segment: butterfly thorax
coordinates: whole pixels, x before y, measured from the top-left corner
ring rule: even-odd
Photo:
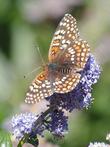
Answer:
[[[48,66],[48,70],[53,73],[56,74],[62,75],[66,74],[70,74],[72,70],[70,65],[67,63],[60,64],[58,63],[49,63]]]

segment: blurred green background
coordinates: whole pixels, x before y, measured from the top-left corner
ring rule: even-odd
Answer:
[[[39,56],[38,51],[36,46],[38,45],[41,53],[46,63],[48,60],[48,51],[50,43],[52,39],[53,34],[59,22],[65,13],[70,13],[77,19],[78,27],[84,39],[88,41],[91,47],[91,51],[95,56],[102,68],[102,71],[100,79],[97,84],[93,88],[93,92],[94,102],[89,110],[77,111],[73,112],[70,117],[69,128],[69,132],[66,136],[62,141],[54,142],[55,143],[59,144],[60,147],[86,147],[90,141],[104,141],[106,135],[110,130],[110,0],[67,0],[69,1],[63,0],[0,0],[0,128],[7,127],[8,121],[14,114],[19,113],[28,109],[26,105],[24,105],[24,99],[27,88],[32,79],[33,79],[38,71],[31,74],[26,78],[23,77],[34,69],[42,64],[41,60]],[[53,139],[49,136],[46,140],[53,142]],[[37,106],[36,109],[37,112]]]

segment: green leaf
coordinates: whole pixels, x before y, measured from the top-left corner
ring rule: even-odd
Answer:
[[[12,147],[12,142],[11,141],[10,134],[9,133],[4,131],[0,131],[0,147]]]

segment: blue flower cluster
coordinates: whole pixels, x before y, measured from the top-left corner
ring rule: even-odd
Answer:
[[[51,112],[47,114],[43,113],[39,116],[34,115],[36,114],[30,113],[26,113],[14,116],[12,119],[12,130],[13,134],[18,140],[23,139],[21,138],[25,135],[23,134],[29,134],[29,138],[30,137],[36,136],[36,134],[39,135],[43,136],[43,132],[46,130],[50,131],[53,135],[62,137],[64,135],[65,131],[69,130],[68,129],[68,125],[67,123],[68,117],[64,115],[64,112],[60,110],[56,110],[56,108],[54,111],[50,109]]]
[[[32,113],[27,113],[23,114],[17,115],[12,118],[12,130],[13,128],[12,132],[13,130],[13,135],[15,135],[17,139],[21,139],[24,135],[26,133],[30,133],[32,130],[34,122],[36,121],[38,117],[34,114]]]
[[[93,99],[91,95],[92,85],[96,83],[99,78],[100,74],[100,68],[98,64],[96,62],[93,56],[94,55],[90,55],[84,69],[80,72],[81,76],[80,82],[78,84],[75,89],[68,93],[62,94],[55,93],[51,96],[46,99],[49,101],[49,109],[45,112],[39,115],[39,116],[35,116],[35,115],[31,113],[27,114],[23,114],[16,116],[12,119],[13,132],[17,139],[22,138],[25,133],[35,134],[39,134],[42,135],[45,129],[46,130],[50,131],[53,134],[59,136],[64,136],[64,135],[68,130],[68,117],[64,114],[65,110],[70,112],[74,110],[75,109],[80,109],[87,108],[91,103]]]
[[[68,123],[67,125],[68,118],[69,117],[65,116],[64,112],[61,110],[56,110],[58,109],[54,110],[51,114],[50,112],[50,117],[51,119],[48,125],[49,127],[49,129],[52,133],[53,134],[56,136],[63,136],[66,132],[68,129]]]
[[[101,142],[97,142],[93,143],[90,143],[88,147],[110,147],[110,145],[108,144],[106,144],[102,142],[100,143]]]

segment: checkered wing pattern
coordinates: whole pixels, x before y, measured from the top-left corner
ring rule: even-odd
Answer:
[[[80,38],[79,33],[76,22],[75,18],[69,14],[65,14],[64,18],[61,21],[55,33],[50,47],[49,54],[49,61],[52,62],[56,62],[60,64],[64,64],[62,63],[66,62],[72,66],[74,68],[78,70],[78,71],[83,69],[87,61],[89,55],[90,49],[88,43]]]
[[[56,78],[54,85],[55,83],[55,92],[58,93],[66,93],[72,91],[76,86],[79,82],[80,78],[80,74],[76,73],[71,75],[66,75],[62,78],[63,77]]]
[[[52,41],[49,51],[49,62],[54,63],[59,63],[59,65],[61,65],[65,63],[69,63],[67,64],[72,68],[73,72],[73,74],[58,77],[58,79],[56,75],[55,84],[55,92],[62,93],[68,92],[74,89],[75,87],[78,83],[80,79],[80,74],[77,73],[77,71],[81,71],[84,68],[88,58],[90,50],[88,43],[80,38],[79,33],[77,26],[76,19],[72,16],[69,14],[65,14],[64,18],[62,19],[57,28]]]
[[[77,71],[78,71],[82,70],[85,66],[86,63],[89,56],[90,50],[90,48],[87,42],[79,38],[77,39],[69,45],[67,45],[67,47],[64,53],[60,55],[60,57],[59,62],[63,63],[67,62],[66,63],[70,64],[73,69]]]
[[[25,102],[28,103],[35,103],[40,101],[40,100],[52,95],[53,94],[50,81],[49,81],[47,77],[47,73],[45,72],[43,72],[37,76],[30,86],[28,92],[27,91]]]
[[[58,63],[58,58],[62,52],[64,52],[67,47],[67,45],[68,45],[72,42],[79,37],[79,32],[77,26],[76,20],[77,19],[73,18],[73,16],[69,14],[65,14],[65,16],[63,18],[60,22],[53,37],[53,39],[50,46],[49,53],[49,62],[55,62],[57,61]]]

